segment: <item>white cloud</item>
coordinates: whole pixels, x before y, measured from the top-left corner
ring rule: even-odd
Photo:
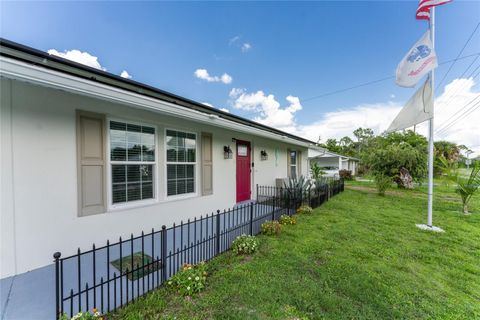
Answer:
[[[396,95],[394,94],[390,94],[390,98],[392,99],[395,99],[396,97]]]
[[[237,35],[229,39],[229,46],[233,46],[239,48],[244,53],[248,52],[249,51],[253,48],[251,43],[247,42],[239,41],[243,38],[241,37],[243,36]]]
[[[125,70],[123,70],[120,75],[122,77],[127,79],[131,79],[133,77]]]
[[[55,55],[79,63],[101,70],[106,71],[106,68],[102,67],[98,60],[98,57],[94,56],[87,52],[82,52],[79,50],[73,49],[75,50],[69,50],[64,52],[60,52],[55,49],[51,49],[47,51],[51,55]]]
[[[296,126],[294,114],[302,108],[299,98],[291,95],[287,96],[286,99],[289,103],[289,105],[285,107],[281,107],[279,103],[272,94],[266,95],[263,91],[259,91],[251,93],[247,93],[245,89],[233,88],[229,94],[232,106],[237,109],[256,112],[260,114],[252,120],[254,121],[289,132],[296,132]]]
[[[214,105],[211,104],[206,102],[203,102],[201,103],[212,108],[216,108]],[[230,113],[230,111],[228,109],[224,108],[217,108],[218,109],[224,112]]]
[[[372,104],[364,104],[331,112],[325,113],[319,120],[304,124],[297,124],[295,117],[296,113],[302,109],[299,97],[289,96],[285,98],[290,104],[282,108],[273,95],[267,95],[262,91],[247,93],[245,89],[234,88],[229,92],[230,102],[234,108],[260,114],[252,119],[253,120],[303,137],[317,142],[319,135],[323,143],[329,138],[339,139],[345,136],[353,137],[352,131],[360,127],[373,129],[376,134],[380,134],[386,130],[403,106],[400,102],[384,102]],[[474,79],[457,79],[446,85],[441,95],[435,99],[435,129],[439,130],[460,114],[471,108],[475,108],[478,104],[480,93]],[[465,145],[474,151],[470,158],[480,155],[480,107],[448,129],[435,133],[434,140],[446,140]],[[416,126],[416,131],[424,136],[428,135],[428,123],[425,122]],[[478,99],[465,108],[461,109],[474,98]]]
[[[226,73],[225,73],[219,77],[220,76],[211,76],[206,69],[197,69],[194,73],[195,76],[200,79],[204,80],[208,82],[221,82],[225,84],[229,84],[234,80],[231,76]]]
[[[320,135],[322,143],[331,138],[339,139],[345,136],[353,137],[352,131],[360,127],[373,129],[377,135],[387,129],[390,123],[403,106],[390,102],[385,103],[370,104],[364,104],[347,109],[326,113],[320,120],[304,125],[297,126],[297,134],[311,140],[316,141]]]
[[[241,47],[241,51],[243,52],[247,52],[252,49],[252,45],[249,43],[243,43]]]
[[[238,35],[235,36],[230,39],[229,40],[229,45],[233,45],[234,44],[238,41],[239,41],[241,37]]]
[[[206,102],[202,102],[202,104],[207,106],[210,107],[214,108],[215,107],[211,104]]]

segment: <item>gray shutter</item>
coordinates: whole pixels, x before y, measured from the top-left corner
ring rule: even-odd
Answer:
[[[93,113],[77,112],[77,142],[78,190],[79,216],[84,216],[102,213],[106,212],[106,197],[105,174],[106,170],[105,159],[105,119],[103,115]]]
[[[213,172],[212,149],[213,149],[212,142],[212,135],[209,133],[202,133],[201,138],[202,151],[201,158],[202,185],[202,195],[209,195],[213,194]]]

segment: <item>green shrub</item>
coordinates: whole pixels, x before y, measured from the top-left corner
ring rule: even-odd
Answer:
[[[183,296],[190,296],[194,294],[199,292],[205,288],[208,273],[206,271],[207,267],[205,262],[201,262],[197,265],[185,264],[183,265],[180,271],[176,274],[168,281],[168,285],[173,287]]]
[[[261,230],[262,234],[269,235],[276,235],[280,233],[282,228],[282,225],[277,221],[265,221],[261,226]]]
[[[309,214],[313,212],[313,210],[310,206],[306,205],[303,205],[297,209],[297,213],[300,214]]]
[[[88,312],[80,312],[76,314],[72,317],[71,318],[65,313],[62,314],[59,319],[62,320],[92,320],[96,319],[100,320],[103,319],[100,313],[101,312],[98,312],[96,308],[93,308],[92,313]]]
[[[378,194],[382,196],[386,195],[385,194],[385,191],[390,187],[392,182],[392,178],[384,174],[379,173],[377,174],[376,174],[374,178],[376,185]]]
[[[286,214],[282,214],[279,220],[279,223],[282,225],[295,225],[296,223],[296,218],[294,216],[290,216]]]
[[[252,254],[258,249],[259,243],[258,239],[254,236],[242,234],[242,235],[237,237],[232,243],[232,251],[239,255],[242,254]]]

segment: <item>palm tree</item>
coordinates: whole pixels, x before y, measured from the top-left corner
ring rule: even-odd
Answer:
[[[473,167],[468,179],[462,177],[456,174],[456,179],[457,187],[455,191],[459,194],[462,200],[463,206],[463,210],[464,214],[469,214],[468,209],[468,204],[472,197],[479,188],[480,186],[480,166],[477,162]]]

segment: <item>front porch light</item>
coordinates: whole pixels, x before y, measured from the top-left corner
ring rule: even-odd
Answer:
[[[231,159],[232,157],[233,152],[232,151],[230,147],[231,146],[224,146],[224,159]]]
[[[261,156],[261,160],[268,160],[268,152],[267,154],[266,150],[261,150],[260,152]]]

